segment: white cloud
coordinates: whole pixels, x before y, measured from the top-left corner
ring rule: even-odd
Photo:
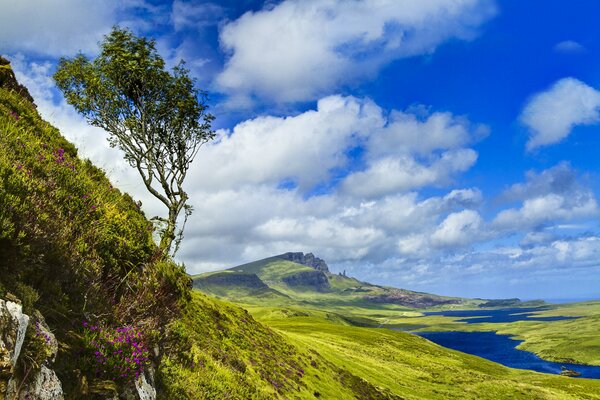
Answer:
[[[391,154],[410,153],[421,156],[426,156],[437,150],[456,149],[466,146],[488,135],[488,128],[483,125],[473,125],[464,117],[454,115],[448,112],[436,112],[423,118],[411,112],[392,111],[385,129],[370,138],[369,147],[369,155],[375,158]]]
[[[46,0],[18,1],[0,0],[0,50],[7,53],[18,52],[33,52],[38,54],[58,56],[71,55],[80,50],[87,52],[93,52],[102,36],[108,32],[112,24],[116,23],[116,9],[118,4],[116,1],[102,2],[91,0]]]
[[[500,229],[512,229],[535,228],[546,223],[554,221],[565,221],[587,217],[592,217],[598,215],[598,209],[596,200],[590,193],[580,193],[573,196],[563,196],[555,194],[550,194],[526,200],[520,208],[504,210],[497,215],[493,222],[496,227]]]
[[[519,200],[523,202],[520,207],[503,210],[496,216],[492,224],[495,229],[504,230],[513,230],[537,228],[550,223],[565,222],[597,216],[599,211],[595,197],[592,191],[582,186],[578,180],[575,172],[568,164],[563,162],[540,173],[528,172],[524,183],[515,184],[506,190],[501,197],[510,201]]]
[[[460,149],[445,152],[427,164],[418,163],[412,156],[397,156],[375,160],[366,171],[357,172],[347,177],[342,184],[343,192],[354,196],[365,197],[376,197],[397,192],[404,192],[428,186],[442,186],[448,184],[452,176],[460,172],[464,172],[474,165],[478,154],[472,149]]]
[[[559,53],[570,54],[576,54],[585,52],[586,50],[584,46],[577,42],[572,40],[566,40],[558,43],[554,46],[554,50]]]
[[[482,225],[482,220],[480,216],[476,211],[470,210],[465,210],[448,215],[446,218],[438,227],[431,237],[433,245],[444,247],[465,245],[474,242],[476,238],[481,241],[481,234],[480,229]]]
[[[520,117],[521,121],[530,129],[530,138],[527,144],[527,149],[532,150],[539,147],[557,143],[567,137],[575,126],[595,124],[600,122],[600,92],[575,78],[565,78],[556,82],[552,87],[545,91],[537,94],[527,103]]]
[[[211,170],[210,174],[201,176],[202,186],[215,188],[230,187],[245,184],[269,183],[275,185],[285,179],[294,181],[304,190],[310,189],[316,184],[327,179],[332,168],[343,167],[347,162],[346,151],[367,136],[371,130],[381,129],[385,122],[380,108],[368,100],[361,100],[351,97],[332,96],[319,100],[317,108],[292,117],[260,117],[242,122],[229,131],[221,131],[218,140],[206,146],[198,160],[196,169],[200,172]]]
[[[80,51],[86,54],[93,54],[97,52],[99,42],[105,34],[109,33],[113,25],[123,25],[136,31],[154,29],[158,23],[162,23],[164,12],[162,5],[154,5],[144,0],[34,0],[22,1],[0,0],[0,53],[10,54],[23,53],[54,57],[65,56],[72,56]]]
[[[522,183],[517,183],[512,185],[502,194],[502,198],[509,201],[521,200],[539,196],[543,196],[550,193],[563,194],[569,194],[581,190],[581,186],[578,180],[576,172],[567,162],[561,162],[555,166],[542,171],[538,173],[534,171],[526,171],[526,181]]]
[[[474,36],[478,27],[495,13],[493,3],[485,0],[433,0],[424,2],[363,0],[350,2],[341,0],[318,1],[314,0],[286,0],[273,7],[256,12],[248,12],[238,19],[222,27],[220,38],[223,49],[230,54],[225,69],[217,79],[218,86],[225,91],[242,97],[256,95],[280,101],[309,100],[329,93],[343,85],[375,74],[390,61],[404,57],[430,53],[442,43],[452,38],[468,39]]]

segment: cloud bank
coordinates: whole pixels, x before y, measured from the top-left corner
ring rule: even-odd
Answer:
[[[282,102],[311,100],[333,92],[344,85],[357,81],[371,78],[390,62],[400,58],[431,53],[441,44],[452,39],[467,40],[474,37],[478,28],[495,13],[493,2],[483,0],[384,1],[372,0],[351,1],[337,0],[318,1],[313,0],[286,0],[276,5],[256,12],[248,12],[238,19],[227,24],[221,30],[220,39],[222,48],[230,55],[222,72],[217,78],[217,87],[236,97],[258,97]]]

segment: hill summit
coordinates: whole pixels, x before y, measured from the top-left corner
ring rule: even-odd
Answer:
[[[279,258],[303,265],[308,266],[317,270],[325,273],[329,273],[328,265],[325,261],[319,258],[314,256],[313,253],[309,253],[305,254],[301,252],[288,252],[277,256]]]

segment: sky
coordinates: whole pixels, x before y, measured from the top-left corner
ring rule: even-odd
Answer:
[[[116,24],[156,40],[156,47],[170,68],[184,59],[199,87],[208,92],[218,138],[202,147],[187,178],[186,187],[194,212],[187,225],[178,259],[191,274],[220,269],[290,251],[311,252],[327,261],[333,273],[342,272],[369,282],[446,295],[488,298],[600,299],[600,162],[600,26],[595,22],[600,9],[599,1],[517,0],[297,0],[263,1],[39,0],[19,1],[0,0],[0,54],[10,59],[19,80],[29,88],[41,114],[79,148],[80,154],[103,168],[118,187],[141,200],[147,216],[164,215],[166,210],[146,192],[140,178],[125,163],[120,152],[107,146],[107,133],[91,126],[66,103],[51,78],[60,57],[72,57],[79,52],[93,58],[104,35]]]

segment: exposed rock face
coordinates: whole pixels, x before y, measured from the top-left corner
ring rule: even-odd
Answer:
[[[239,273],[215,273],[217,274],[210,275],[194,281],[194,286],[201,289],[203,286],[212,285],[239,286],[252,289],[265,289],[269,287],[255,274]]]
[[[311,287],[319,291],[327,290],[330,287],[328,279],[324,272],[317,270],[313,271],[302,271],[282,278],[283,282],[290,286],[306,286]]]
[[[17,82],[16,78],[8,60],[0,56],[0,87],[10,89],[15,91],[35,105],[34,101],[27,88]]]
[[[29,320],[29,316],[23,314],[21,305],[11,301],[7,301],[0,299],[0,395],[4,396],[7,393],[9,382],[13,375],[17,360],[20,354]]]
[[[18,400],[29,400],[33,399],[46,400],[60,400],[64,399],[61,383],[53,370],[44,365],[42,365],[40,369],[36,374],[29,382],[26,388],[19,393]]]
[[[310,267],[325,273],[329,273],[328,267],[325,261],[321,259],[316,257],[311,253],[305,254],[301,252],[290,252],[277,256],[280,258]]]
[[[37,334],[43,337],[50,351],[50,355],[44,364],[28,378],[26,384],[21,384],[15,374],[15,367],[19,359],[30,317],[22,312],[22,306],[17,303],[0,299],[0,395],[6,398],[25,400],[60,400],[64,398],[61,384],[54,371],[49,368],[49,364],[54,361],[58,350],[58,344],[55,338],[43,321],[42,315],[37,316],[38,321],[35,326]]]
[[[124,400],[156,400],[157,395],[156,390],[154,386],[154,370],[151,367],[137,378],[134,383],[128,384],[124,391],[119,397]]]

